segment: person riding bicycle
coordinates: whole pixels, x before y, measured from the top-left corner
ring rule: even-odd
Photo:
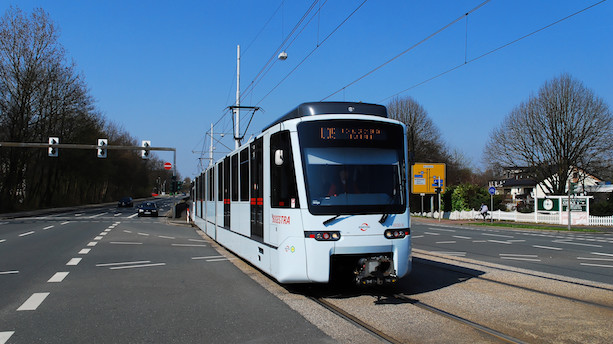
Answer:
[[[482,216],[485,221],[487,214],[488,216],[488,208],[486,204],[484,203],[482,203],[482,204],[479,211]]]

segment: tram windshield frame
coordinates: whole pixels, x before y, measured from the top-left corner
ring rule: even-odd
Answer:
[[[402,126],[394,123],[366,120],[344,119],[305,121],[297,125],[309,212],[315,215],[387,214],[398,214],[406,211],[406,167],[404,147],[404,132]]]

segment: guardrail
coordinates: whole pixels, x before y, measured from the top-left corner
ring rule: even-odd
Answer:
[[[563,225],[567,225],[567,217],[566,213],[533,213],[522,213],[515,211],[510,212],[498,210],[496,211],[490,211],[487,220],[493,219],[495,221],[506,221],[550,224]],[[471,210],[469,211],[461,211],[445,212],[439,215],[439,212],[417,213],[412,214],[420,216],[430,217],[438,219],[440,215],[442,219],[457,220],[478,220],[483,218],[477,210]],[[584,212],[573,212],[571,218],[574,224],[578,224],[592,226],[613,226],[613,216],[594,216],[588,215]]]

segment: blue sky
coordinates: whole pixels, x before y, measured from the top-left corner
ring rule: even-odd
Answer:
[[[450,149],[457,150],[470,159],[475,170],[483,169],[482,152],[489,134],[516,105],[525,100],[547,81],[568,72],[613,106],[613,1],[608,1],[477,60],[463,64],[600,1],[596,0],[516,1],[493,0],[373,73],[344,89],[349,84],[473,9],[483,2],[467,0],[430,1],[368,0],[345,23],[338,27],[364,0],[321,0],[307,17],[310,21],[289,47],[287,61],[277,61],[249,93],[248,86],[312,4],[313,0],[237,1],[165,1],[105,0],[95,1],[41,0],[3,0],[0,4],[2,14],[10,6],[16,6],[29,13],[34,8],[43,8],[60,28],[60,41],[83,74],[99,109],[105,117],[121,126],[139,140],[151,140],[153,146],[177,147],[177,166],[183,178],[199,174],[201,151],[208,150],[210,125],[226,115],[214,129],[217,134],[225,132],[224,144],[232,148],[230,117],[224,109],[234,103],[236,89],[236,45],[241,44],[241,90],[245,95],[241,105],[258,105],[264,110],[255,115],[246,135],[259,133],[264,126],[302,102],[323,100],[358,101],[387,104],[394,95],[414,97],[428,112]],[[460,65],[457,69],[416,87],[411,87]],[[215,158],[227,150],[217,142]],[[171,161],[171,153],[158,153],[162,160]]]

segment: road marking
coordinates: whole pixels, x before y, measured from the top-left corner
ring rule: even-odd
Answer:
[[[515,238],[512,236],[504,235],[494,234],[486,233],[482,233],[482,235],[491,236],[507,238]]]
[[[425,232],[423,233],[425,234],[434,235],[437,236],[441,234],[439,233]]]
[[[64,222],[63,222],[59,225],[65,225],[69,223],[70,223],[70,221],[66,221]]]
[[[503,244],[507,244],[509,245],[513,243],[505,241],[491,240],[487,240],[488,242],[497,243]]]
[[[96,267],[118,266],[124,265],[143,264],[152,262],[150,261],[134,261],[132,262],[122,262],[110,263],[106,263],[96,264]]]
[[[205,261],[208,262],[214,262],[223,261],[227,261],[230,259],[226,258],[219,258],[217,259],[209,259]]]
[[[65,265],[71,266],[75,266],[79,264],[82,259],[83,258],[73,258]]]
[[[457,242],[455,241],[441,241],[437,242],[434,243],[438,244],[454,244]]]
[[[96,240],[100,240],[104,238],[101,236],[97,236],[93,239]]]
[[[171,244],[171,246],[189,247],[207,247],[207,245],[190,244]]]
[[[48,292],[44,292],[46,293],[35,293],[22,304],[17,310],[18,311],[23,311],[36,310],[45,299],[50,293]]]
[[[151,234],[143,233],[139,233],[141,232],[137,233],[139,235],[144,236],[148,236]]]
[[[0,271],[0,275],[16,274],[20,273],[19,272],[19,271],[14,270],[12,271]]]
[[[425,236],[421,235],[414,235],[410,237],[414,239],[418,238],[422,238]]]
[[[85,249],[83,249],[78,252],[78,254],[83,254],[81,255],[87,254],[92,250],[87,248]]]
[[[474,240],[471,242],[476,243],[484,243],[488,241],[486,240]]]
[[[35,233],[34,231],[30,231],[30,232],[23,233],[18,236],[21,237],[33,234],[34,233]]]
[[[432,251],[432,253],[439,254],[455,256],[465,256],[466,254],[466,252],[454,252],[436,251]]]
[[[190,259],[195,260],[208,259],[225,258],[225,257],[220,255],[218,256],[213,256],[197,257],[193,257]]]
[[[107,232],[103,232],[98,235],[102,236],[105,236],[109,233]]]
[[[69,273],[70,272],[58,272],[52,276],[47,282],[50,283],[58,283],[63,281]]]
[[[555,240],[552,242],[556,243],[573,245],[584,246],[593,247],[597,247],[602,248],[602,246],[601,245],[597,245],[580,243],[569,242],[561,240]]]
[[[613,254],[603,253],[595,252],[591,252],[591,254],[596,255],[612,256],[613,258]]]
[[[546,246],[534,245],[532,245],[532,247],[544,249],[555,250],[563,250],[562,248]]]
[[[132,231],[127,230],[123,230],[123,232],[128,233],[130,233],[131,235]]]
[[[613,268],[613,265],[608,265],[596,264],[584,263],[580,263],[580,265],[587,266],[600,267],[609,268]]]
[[[160,238],[171,239],[175,239],[175,237],[165,236],[157,236]]]
[[[456,230],[445,229],[430,227],[427,229],[432,230],[442,231],[451,232],[456,232]]]
[[[108,268],[112,270],[125,269],[138,268],[145,267],[162,266],[167,264],[165,263],[155,263],[151,264],[136,265],[124,266],[120,266]]]
[[[119,216],[123,214],[121,213],[117,213],[113,216],[117,217],[115,216]]]
[[[196,239],[188,239],[188,241],[199,242],[207,242],[206,240]]]
[[[0,243],[2,243],[6,241],[6,239],[0,239]]]
[[[49,225],[51,226],[44,227],[43,230],[47,230],[52,228],[55,226],[53,225]]]
[[[140,245],[143,243],[137,242],[110,242],[110,244],[127,245]]]
[[[537,255],[533,255],[517,254],[504,254],[502,253],[498,255],[501,256],[507,256],[520,257],[531,258],[535,258],[539,257]]]
[[[127,218],[131,219],[137,216],[139,214],[137,213],[134,214],[127,217]]]
[[[99,214],[93,215],[87,218],[93,219],[91,218],[96,218],[96,217],[108,214],[108,212],[104,212]]]
[[[589,257],[577,257],[577,259],[581,260],[585,260],[602,261],[613,261],[613,258],[607,258]]]
[[[89,242],[87,245],[87,246],[92,247],[96,245],[98,243],[96,242]]]
[[[532,261],[539,262],[542,260],[538,259],[528,258],[518,257],[503,256],[499,257],[502,259],[513,260],[528,261]]]
[[[14,333],[14,331],[2,331],[4,332],[0,332],[0,344],[5,344],[10,338]]]
[[[527,240],[520,240],[514,239],[516,240],[508,240],[508,242],[513,243],[525,242]]]
[[[73,216],[77,217],[81,216],[84,214],[82,213],[78,213]]]
[[[452,236],[452,237],[460,239],[465,239],[469,240],[473,239],[471,237],[461,236]]]

